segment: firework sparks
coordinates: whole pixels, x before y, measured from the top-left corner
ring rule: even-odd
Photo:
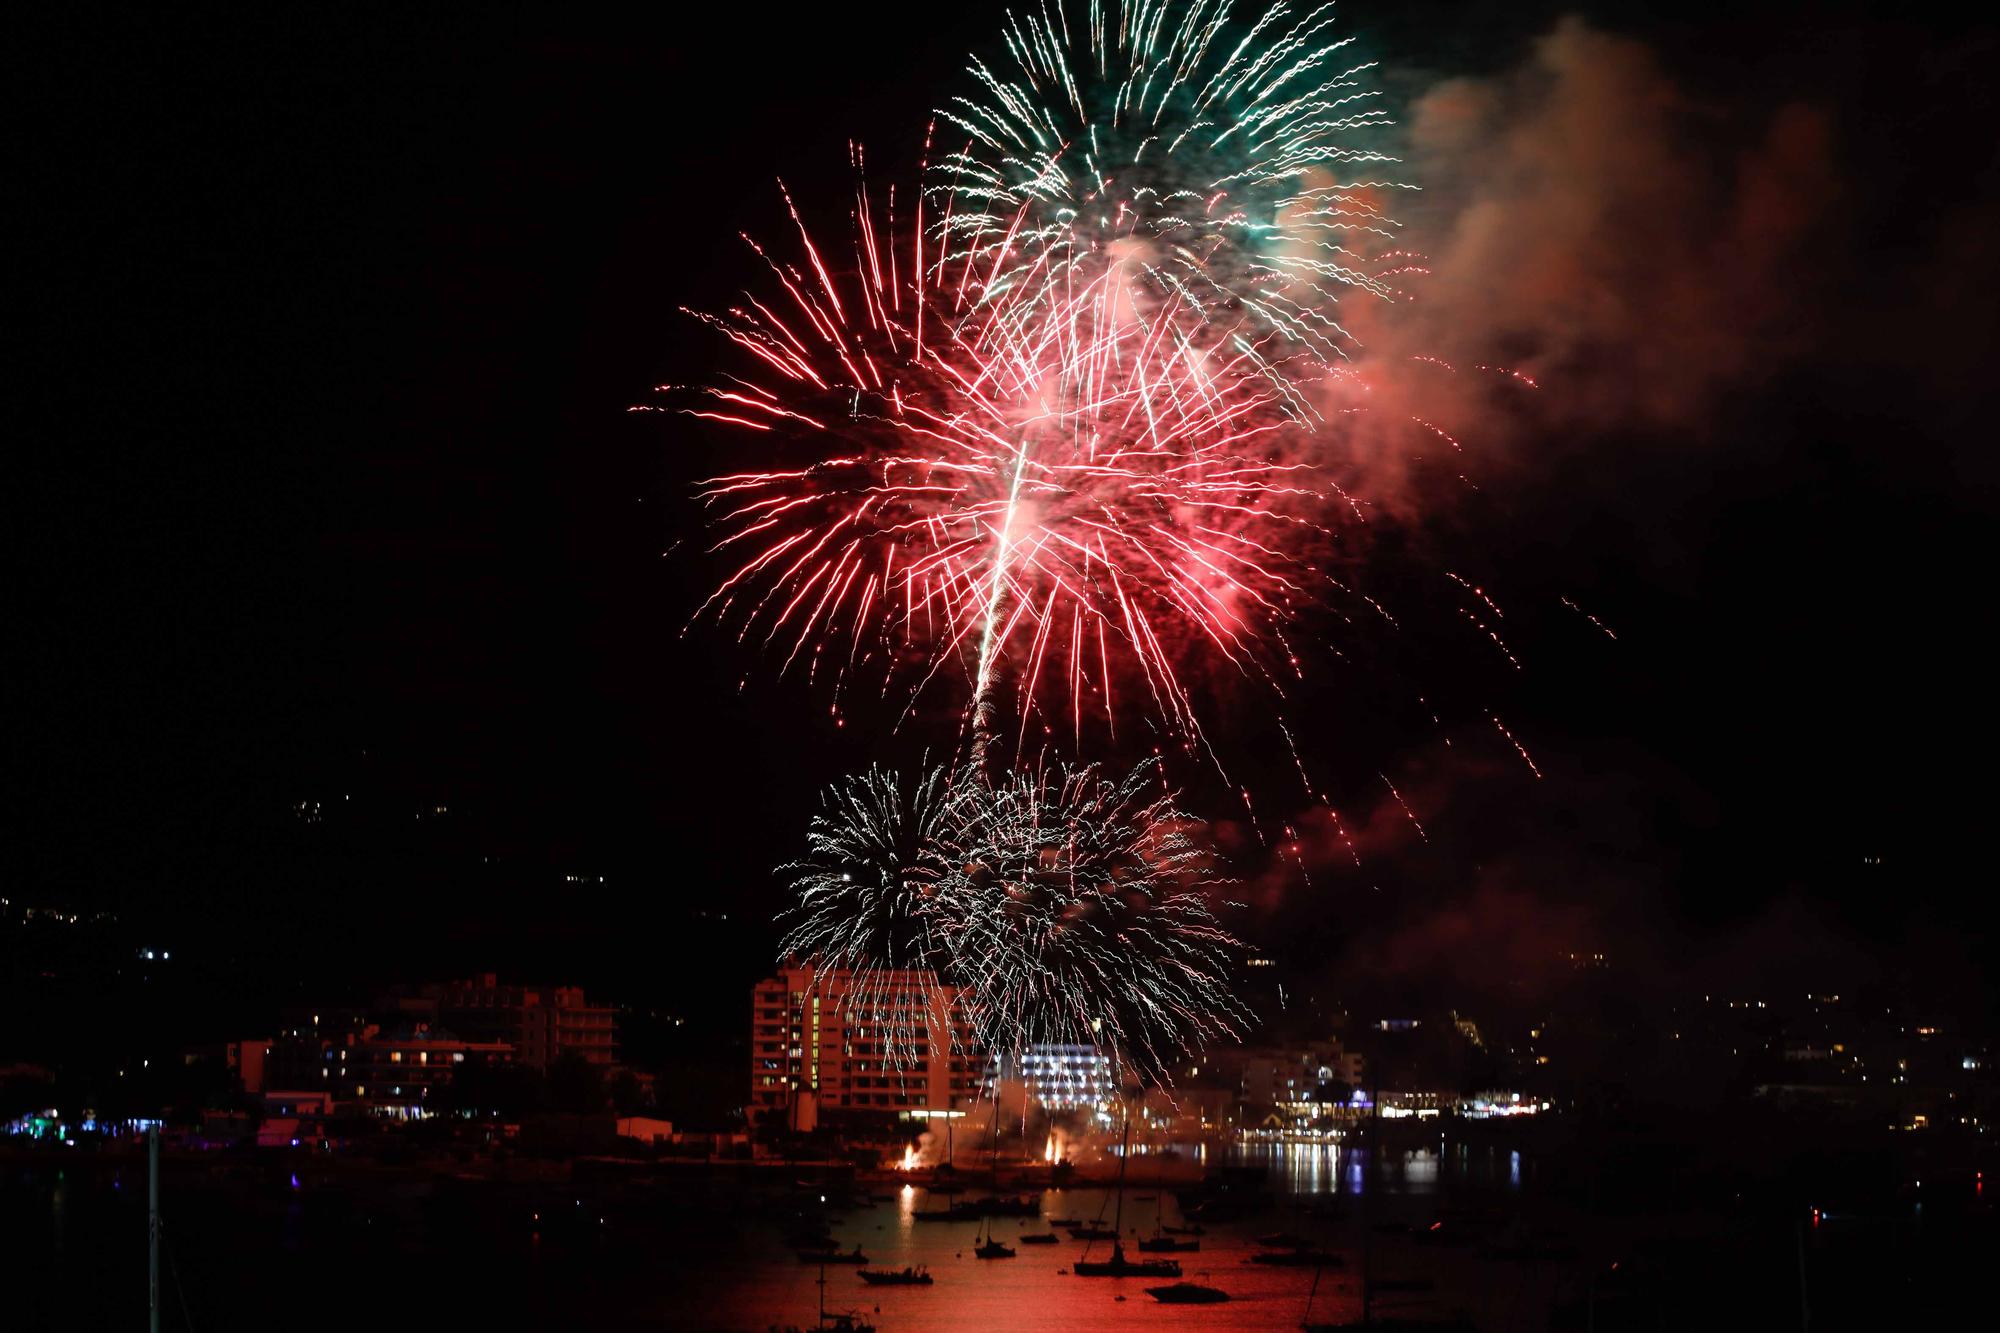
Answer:
[[[1489,715],[1496,729],[1513,747],[1536,778],[1540,779],[1545,776],[1528,751],[1496,715]]]
[[[806,858],[788,868],[799,899],[782,950],[828,968],[852,968],[856,980],[849,1003],[865,1014],[881,1008],[870,997],[907,990],[913,972],[934,976],[962,994],[980,1048],[993,1053],[1043,1041],[1110,1048],[1141,1073],[1161,1078],[1186,1050],[1239,1032],[1248,1017],[1227,979],[1237,942],[1214,918],[1202,892],[1213,884],[1210,853],[1191,822],[1159,788],[1158,763],[1149,761],[1116,780],[1094,766],[1057,765],[992,781],[937,769],[909,783],[881,769],[830,788]],[[908,1056],[916,1034],[883,1030],[888,1064]]]
[[[671,406],[744,434],[748,466],[702,483],[721,573],[701,612],[829,691],[837,719],[856,690],[907,691],[905,720],[932,688],[963,681],[969,779],[986,780],[989,751],[1008,716],[1018,760],[1031,728],[1110,735],[1136,710],[1222,770],[1197,706],[1219,681],[1257,681],[1281,699],[1302,669],[1297,618],[1337,591],[1396,621],[1373,597],[1330,576],[1332,546],[1370,510],[1350,489],[1370,452],[1347,447],[1346,422],[1366,405],[1324,409],[1348,387],[1367,394],[1336,305],[1342,297],[1393,298],[1398,277],[1421,271],[1380,202],[1401,183],[1375,178],[1391,159],[1370,144],[1390,121],[1329,4],[1254,4],[1239,15],[1227,0],[1055,0],[1007,23],[1004,58],[971,63],[975,90],[936,113],[914,195],[871,186],[858,146],[845,236],[832,246],[780,183],[787,238],[773,245],[745,236],[766,277],[726,312],[698,315],[741,353],[742,366],[703,388],[668,386]],[[1496,599],[1448,570],[1465,598],[1459,615],[1517,670]],[[1424,436],[1462,447],[1440,424],[1411,416]],[[1534,761],[1495,718],[1494,725],[1539,777]],[[866,922],[889,898],[856,906]]]
[[[907,1003],[912,997],[926,1001],[935,996],[934,966],[937,950],[930,904],[954,869],[942,856],[952,840],[945,835],[959,823],[958,800],[942,771],[932,771],[907,785],[898,773],[878,767],[832,784],[822,795],[822,811],[810,822],[806,856],[780,868],[796,896],[779,949],[782,955],[818,958],[824,966],[850,970],[849,1003],[872,1019],[891,1062],[902,1059],[928,1032],[922,1017],[933,1005]]]
[[[1333,4],[1274,4],[1238,18],[1227,0],[1060,0],[1008,21],[1005,60],[971,63],[978,96],[957,98],[938,114],[967,137],[964,149],[940,159],[931,192],[949,200],[943,240],[991,269],[990,289],[1051,301],[1070,282],[1090,283],[1107,270],[1130,271],[1129,300],[1228,336],[1243,328],[1280,335],[1270,346],[1326,364],[1343,360],[1353,342],[1335,314],[1334,299],[1342,290],[1389,296],[1386,265],[1408,266],[1399,250],[1370,255],[1396,234],[1377,201],[1396,181],[1339,178],[1393,161],[1370,143],[1391,122],[1349,37],[1335,36]]]
[[[976,755],[984,753],[1003,676],[1024,734],[1031,717],[1062,718],[1081,736],[1088,716],[1114,724],[1121,677],[1192,745],[1200,740],[1189,661],[1203,656],[1281,687],[1276,668],[1296,670],[1283,634],[1296,609],[1320,591],[1310,552],[1330,531],[1319,516],[1339,488],[1297,456],[1297,420],[1248,336],[1217,347],[1183,321],[1150,317],[1125,296],[1131,277],[1115,266],[1092,279],[995,287],[982,254],[925,263],[922,218],[905,228],[910,262],[893,263],[894,197],[879,210],[864,181],[856,193],[852,263],[831,267],[794,206],[798,258],[784,261],[753,241],[777,289],[706,320],[752,359],[749,373],[701,391],[692,414],[776,439],[797,463],[713,478],[701,491],[721,533],[713,547],[733,565],[703,609],[809,673],[834,675],[835,705],[857,667],[903,677],[915,696],[955,661],[970,684]]]
[[[1216,922],[1199,890],[1213,883],[1210,852],[1169,796],[1157,795],[1157,766],[1149,761],[1117,780],[1094,766],[1011,773],[990,791],[975,848],[953,887],[954,908],[945,931],[976,1031],[989,1051],[1037,1043],[1080,1044],[1110,1048],[1143,1075],[1159,1080],[1186,1050],[1238,1033],[1248,1016],[1225,980],[1237,941]]]
[[[1423,826],[1400,792],[1386,774],[1378,774],[1422,841],[1429,842],[1428,836]]]
[[[1558,599],[1566,607],[1587,619],[1593,626],[1609,639],[1615,642],[1618,637],[1608,626],[1595,615],[1585,610],[1567,596],[1563,596]]]

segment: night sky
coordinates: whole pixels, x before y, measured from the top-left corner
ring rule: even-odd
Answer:
[[[478,5],[46,18],[16,49],[9,211],[30,226],[10,255],[14,349],[4,861],[8,897],[117,911],[225,967],[293,980],[503,970],[685,999],[692,977],[738,978],[769,947],[774,863],[798,848],[816,787],[869,758],[909,759],[942,742],[935,726],[888,735],[897,707],[862,708],[836,732],[822,696],[689,615],[707,587],[688,490],[734,443],[682,418],[626,410],[725,361],[681,307],[718,308],[753,274],[736,232],[778,229],[777,175],[803,197],[840,198],[851,136],[880,164],[911,158],[928,109],[962,87],[963,55],[997,30],[997,4],[925,11],[727,6],[639,23]],[[1755,970],[1779,956],[1877,968],[1981,1005],[1976,936],[1991,928],[1993,388],[1996,193],[1992,30],[1927,28],[1912,6],[1354,5],[1342,9],[1380,59],[1423,195],[1407,218],[1440,286],[1404,336],[1543,370],[1540,397],[1454,402],[1481,490],[1403,532],[1411,560],[1468,570],[1507,605],[1526,671],[1421,626],[1321,653],[1289,714],[1364,854],[1358,869],[1318,821],[1302,826],[1309,880],[1259,854],[1206,774],[1182,777],[1241,852],[1242,932],[1320,983],[1530,973],[1573,944]],[[1301,806],[1290,764],[1253,759],[1240,775],[1272,812]],[[1483,718],[1502,715],[1548,776],[1538,782]],[[1223,721],[1254,733],[1263,703],[1225,700]],[[1383,777],[1413,802],[1429,841],[1412,840]],[[1442,731],[1409,702],[1419,682],[1447,713]]]

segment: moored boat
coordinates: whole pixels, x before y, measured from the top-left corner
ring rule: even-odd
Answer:
[[[1193,1252],[1200,1250],[1200,1241],[1192,1239],[1184,1239],[1162,1234],[1138,1240],[1137,1246],[1141,1251],[1155,1253]]]
[[[1263,1252],[1251,1256],[1251,1262],[1273,1266],[1326,1267],[1341,1267],[1345,1263],[1341,1255],[1315,1249],[1301,1249]]]
[[[1104,1277],[1181,1277],[1183,1271],[1178,1261],[1170,1259],[1151,1259],[1133,1260],[1126,1257],[1121,1244],[1114,1242],[1110,1259],[1102,1261],[1079,1260],[1072,1265],[1073,1271],[1077,1276]]]
[[[835,1250],[802,1250],[798,1252],[799,1263],[809,1265],[863,1265],[869,1261],[858,1245],[850,1252],[842,1252]]]
[[[1262,1235],[1255,1238],[1258,1244],[1275,1249],[1305,1249],[1311,1247],[1311,1242],[1306,1238],[1290,1232],[1276,1232]]]
[[[985,1199],[974,1205],[986,1216],[1034,1218],[1040,1215],[1041,1201],[1034,1195],[1019,1196],[1002,1196]]]
[[[1089,1225],[1071,1226],[1066,1228],[1073,1239],[1086,1241],[1109,1240],[1114,1241],[1118,1239],[1118,1232],[1114,1229],[1104,1227],[1098,1223]]]
[[[1157,1301],[1170,1304],[1204,1304],[1225,1302],[1230,1299],[1228,1293],[1217,1288],[1184,1281],[1165,1286],[1146,1288],[1147,1293]]]

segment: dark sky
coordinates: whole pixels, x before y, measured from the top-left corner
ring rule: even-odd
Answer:
[[[736,913],[752,952],[775,900],[768,867],[798,844],[814,788],[868,756],[908,759],[928,737],[885,738],[882,717],[833,734],[820,701],[707,626],[679,632],[703,589],[686,491],[729,442],[627,407],[716,366],[720,352],[677,307],[718,307],[750,274],[735,232],[776,227],[776,175],[804,196],[842,191],[849,136],[894,162],[1001,14],[977,3],[906,17],[870,7],[729,7],[642,22],[480,5],[43,18],[18,45],[8,187],[31,238],[10,255],[16,408],[10,479],[4,879],[21,898],[116,908],[281,969],[510,966],[632,981],[685,951],[697,910]],[[1367,844],[1360,871],[1309,822],[1311,882],[1246,854],[1250,937],[1288,940],[1302,969],[1354,960],[1458,970],[1409,943],[1429,935],[1490,942],[1489,916],[1523,954],[1568,937],[1659,947],[1936,948],[1994,924],[1990,882],[1993,249],[1992,30],[1924,28],[1908,6],[1443,6],[1344,6],[1380,57],[1430,191],[1411,220],[1424,249],[1516,275],[1443,288],[1457,344],[1556,368],[1545,407],[1497,409],[1476,437],[1483,491],[1424,535],[1505,593],[1531,664],[1519,677],[1423,631],[1325,668],[1295,707],[1310,759]],[[1411,713],[1409,671],[1450,695],[1455,746]],[[1418,805],[1429,841],[1414,843],[1385,807],[1384,774]],[[1500,712],[1550,776],[1537,783],[1481,718]],[[1298,802],[1285,767],[1244,774],[1276,807]],[[1518,245],[1472,234],[1471,216],[1521,219]],[[1618,631],[1615,645],[1558,602],[1566,595]],[[297,802],[326,802],[326,825],[300,825]]]

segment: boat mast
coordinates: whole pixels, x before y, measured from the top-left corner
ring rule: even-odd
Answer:
[[[1363,1325],[1370,1324],[1372,1315],[1372,1242],[1373,1228],[1371,1222],[1373,1190],[1370,1181],[1378,1151],[1378,1138],[1380,1115],[1380,1070],[1378,1061],[1374,1070],[1374,1093],[1371,1101],[1368,1133],[1366,1139],[1366,1156],[1363,1161],[1361,1214],[1363,1229],[1361,1291]]]
[[[148,1214],[149,1262],[148,1325],[149,1333],[160,1333],[159,1281],[159,1243],[160,1229],[159,1206],[159,1128],[157,1122],[148,1129]]]
[[[1114,1220],[1114,1248],[1122,1242],[1122,1200],[1126,1174],[1126,1165],[1129,1158],[1129,1100],[1124,1110],[1123,1129]]]
[[[993,1187],[998,1188],[999,1180],[997,1154],[997,1135],[1004,1074],[1004,1061],[996,1061],[996,1065],[993,1089],[993,1109],[990,1133],[989,1164]],[[1017,1068],[1020,1062],[1020,1057],[1017,1049]]]

